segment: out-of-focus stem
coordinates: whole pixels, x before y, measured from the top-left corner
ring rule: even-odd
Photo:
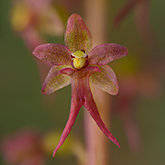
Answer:
[[[43,40],[38,33],[33,27],[30,26],[28,27],[23,31],[19,33],[22,38],[23,39],[26,46],[29,50],[31,53],[34,49],[34,48],[38,46],[39,45],[43,44],[44,42]],[[40,74],[41,81],[43,81],[50,67],[49,67],[38,60],[35,60]]]
[[[157,39],[156,39],[154,31],[150,22],[150,10],[151,0],[142,0],[144,1],[140,1],[137,5],[135,12],[135,22],[140,35],[141,35],[142,40],[150,46],[151,46],[155,47],[157,43]]]
[[[108,148],[108,141],[104,134],[101,133],[101,132],[87,112],[85,110],[85,132],[86,136],[87,154],[87,165],[105,165],[110,164],[108,160],[109,155]],[[93,47],[99,44],[105,43],[106,39],[106,9],[107,5],[106,0],[85,0],[85,14],[86,22],[89,28],[92,33],[93,41]],[[94,86],[92,86],[92,92],[99,111],[103,120],[107,126],[108,124],[109,126],[110,116],[110,96]]]
[[[102,134],[102,133],[89,115],[87,111],[85,111],[85,132],[86,136],[87,156],[86,165],[109,165],[109,156],[108,145],[108,141],[104,134]],[[93,86],[93,91],[92,91],[98,108],[101,114],[102,118],[106,124],[107,125],[109,125],[110,115],[109,116],[110,110],[110,101],[109,97],[99,90],[94,87]],[[97,100],[101,99],[100,100],[100,101]],[[106,105],[105,103],[106,101]]]
[[[106,38],[106,20],[107,22],[106,15],[106,0],[85,0],[85,12],[86,22],[92,34],[93,42],[93,46],[96,46],[97,44],[101,44],[105,42]]]

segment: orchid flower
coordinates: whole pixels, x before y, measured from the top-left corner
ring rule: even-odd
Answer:
[[[42,88],[42,94],[51,94],[57,90],[71,84],[72,88],[72,95],[70,113],[69,118],[63,132],[60,140],[58,144],[53,153],[53,156],[55,156],[56,152],[62,145],[69,134],[79,112],[81,107],[84,106],[90,114],[95,121],[98,126],[105,135],[114,143],[120,148],[120,144],[107,128],[101,118],[96,105],[93,98],[90,88],[90,83],[92,83],[99,87],[104,91],[112,95],[116,95],[118,92],[118,87],[117,80],[115,74],[111,68],[107,64],[112,61],[120,58],[127,55],[127,49],[124,47],[117,44],[111,43],[103,44],[97,46],[91,50],[92,44],[92,40],[91,35],[89,31],[82,18],[77,14],[73,14],[69,17],[65,34],[65,42],[66,46],[59,44],[44,44],[37,47],[33,50],[33,55],[44,62],[45,62],[52,66],[47,76]]]

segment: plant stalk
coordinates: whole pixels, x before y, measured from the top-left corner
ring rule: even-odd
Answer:
[[[108,140],[105,136],[99,129],[86,110],[84,115],[85,125],[86,142],[87,150],[87,161],[86,165],[109,165],[109,153]],[[106,35],[106,30],[107,24],[106,26],[107,19],[106,21],[107,12],[106,14],[107,8],[106,10],[107,6],[106,0],[85,0],[85,16],[87,25],[92,34],[93,42],[93,47],[97,46],[96,45],[105,43],[107,34]],[[109,95],[92,85],[92,92],[98,109],[105,124],[109,126],[110,122],[110,107],[111,103],[110,100],[111,100]]]

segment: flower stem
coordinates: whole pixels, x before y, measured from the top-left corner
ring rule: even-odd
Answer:
[[[85,118],[84,116],[85,122],[86,146],[87,146],[87,165],[105,165],[110,164],[108,160],[109,155],[108,148],[108,144],[107,146],[108,141],[104,134],[102,134],[88,113],[85,110]],[[105,43],[106,39],[106,9],[107,3],[106,5],[106,0],[85,0],[85,11],[86,21],[89,28],[92,33],[93,41],[93,47],[99,44],[104,43]],[[92,85],[92,91],[94,98],[95,101],[99,111],[105,124],[109,125],[110,117],[110,96],[99,89]]]

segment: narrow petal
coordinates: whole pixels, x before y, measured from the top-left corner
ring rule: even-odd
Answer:
[[[73,98],[72,97],[71,108],[69,118],[62,134],[60,140],[53,153],[53,156],[54,158],[57,151],[61,146],[62,145],[69,134],[72,128],[78,114],[82,105],[82,103],[81,103]]]
[[[119,147],[120,147],[120,145],[116,138],[114,137],[105,125],[101,118],[96,106],[96,105],[93,99],[92,94],[90,90],[91,89],[89,89],[85,96],[85,103],[84,105],[85,107],[88,111],[97,124],[98,126],[105,135],[115,144]]]
[[[71,106],[69,118],[63,132],[61,136],[60,141],[56,147],[53,153],[53,157],[54,157],[57,151],[61,146],[62,145],[69,134],[72,128],[78,114],[80,110],[80,109],[84,103],[84,98],[83,100],[84,94],[83,96],[82,90],[78,90],[81,89],[82,89],[81,82],[79,84],[79,81],[78,81],[73,78],[72,83],[72,95]]]
[[[70,66],[63,65],[61,66],[53,66],[50,70],[43,84],[42,89],[42,93],[45,94],[51,94],[59,89],[60,89],[70,84],[71,82],[71,78],[68,76],[61,73],[60,70],[64,68],[68,67]]]
[[[107,43],[105,44],[99,45],[97,46],[89,52],[88,56],[89,60],[89,64],[105,65],[106,64],[112,61],[120,58],[127,55],[128,53],[127,49],[124,47],[120,45],[113,43]]]
[[[44,62],[45,62],[52,65],[71,65],[71,53],[69,49],[65,46],[60,44],[44,44],[42,45],[41,45],[35,48],[33,52],[33,55]]]
[[[87,54],[91,48],[92,44],[91,34],[90,33],[86,25],[80,15],[76,14],[72,14],[69,18],[67,24],[67,26],[65,34],[65,42],[66,44],[72,52],[74,52],[78,50],[84,50]]]
[[[95,121],[98,126],[105,135],[115,144],[119,147],[120,147],[120,145],[116,138],[115,138],[105,125],[101,118],[96,106],[96,105],[92,97],[90,97],[92,96],[88,97],[86,101],[84,107],[85,105],[85,107],[88,111],[92,117]]]
[[[99,67],[100,71],[101,72],[96,72],[91,75],[90,77],[90,81],[94,84],[96,85],[104,91],[112,95],[116,95],[117,94],[119,89],[118,84],[115,73],[114,72],[110,66],[106,65],[105,66],[101,66]]]

